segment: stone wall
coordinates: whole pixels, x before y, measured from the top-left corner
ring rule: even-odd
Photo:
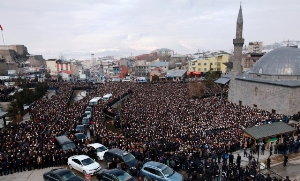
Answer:
[[[6,61],[7,62],[15,62],[14,55],[15,57],[15,51],[13,50],[1,50],[0,48],[0,56],[4,58]]]
[[[29,54],[27,50],[27,47],[23,45],[1,45],[0,48],[0,50],[13,50],[21,57],[26,58],[26,54],[27,55]]]
[[[228,97],[228,101],[238,104],[241,102],[242,105],[254,107],[255,104],[259,110],[260,109],[270,111],[274,110],[278,113],[284,114],[289,116],[299,112],[300,110],[299,104],[300,100],[300,87],[294,88],[282,86],[253,82],[238,80],[231,80],[230,85],[230,89]]]

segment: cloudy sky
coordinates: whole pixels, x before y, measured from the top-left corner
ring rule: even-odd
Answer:
[[[169,48],[180,54],[195,53],[198,49],[207,51],[226,50],[233,50],[232,40],[235,35],[235,27],[240,1],[236,0],[45,0],[0,0],[0,24],[2,25],[5,44],[21,44],[26,45],[30,54],[41,54],[46,58],[57,58],[61,52],[66,58],[90,58],[92,53],[97,57],[108,55],[121,56],[136,55],[149,52],[157,48]],[[284,40],[300,40],[300,24],[299,20],[300,14],[300,0],[244,0],[242,4],[244,21],[244,36],[246,43],[250,41],[261,41],[265,44],[270,44]]]

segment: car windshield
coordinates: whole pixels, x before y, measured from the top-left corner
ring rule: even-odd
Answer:
[[[77,126],[76,129],[77,131],[84,130],[84,126],[83,125],[81,126]]]
[[[62,147],[63,150],[68,150],[74,148],[75,148],[75,144],[73,143],[69,143],[67,144],[63,144]]]
[[[128,173],[124,172],[123,174],[117,176],[117,177],[119,181],[123,181],[130,180],[132,178]]]
[[[123,156],[124,163],[125,162],[129,162],[135,159],[135,157],[131,154],[129,153]]]
[[[166,167],[166,168],[162,170],[162,174],[163,173],[165,177],[169,177],[174,174],[174,170],[169,167]]]
[[[89,119],[83,119],[82,122],[82,124],[89,124]]]
[[[89,165],[95,162],[90,158],[87,158],[81,161],[84,166]]]
[[[102,152],[107,150],[107,148],[103,146],[102,146],[100,148],[99,146],[96,150],[98,151],[96,152]]]
[[[67,181],[77,176],[72,172],[70,170],[68,173],[67,171],[64,175],[60,175],[60,177],[61,177],[63,181]]]
[[[82,134],[78,134],[77,133],[76,138],[80,140],[82,139],[86,139],[86,135]]]

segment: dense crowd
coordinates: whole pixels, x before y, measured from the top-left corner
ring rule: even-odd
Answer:
[[[15,91],[15,87],[11,86],[1,85],[0,83],[0,101],[2,102],[6,102],[12,100],[12,95],[9,94]]]
[[[263,124],[264,120],[275,119],[281,119],[284,115],[271,113],[266,111],[244,106],[236,105],[213,95],[203,99],[191,99],[188,94],[187,83],[163,83],[149,84],[113,83],[101,84],[95,89],[90,89],[94,86],[84,83],[61,83],[51,82],[48,87],[56,89],[57,94],[48,99],[41,99],[37,101],[30,111],[31,120],[9,127],[4,131],[0,133],[0,148],[1,156],[0,175],[21,171],[55,166],[66,165],[67,158],[76,154],[86,154],[93,158],[95,157],[95,150],[86,146],[91,142],[98,142],[109,148],[119,148],[129,151],[140,161],[147,159],[154,160],[169,164],[170,160],[178,162],[181,169],[187,170],[190,176],[195,170],[198,175],[202,174],[207,178],[211,178],[207,173],[214,173],[213,169],[217,162],[224,162],[222,169],[228,178],[236,177],[235,167],[239,170],[240,180],[243,172],[246,177],[258,176],[251,166],[247,168],[242,168],[227,161],[226,155],[239,149],[255,147],[254,141],[249,138],[243,138],[241,128]],[[110,101],[115,99],[131,88],[134,92],[123,105],[122,114],[117,116],[115,120],[120,120],[121,130],[117,133],[107,128],[103,110],[109,102],[101,102],[93,107],[93,119],[89,129],[91,140],[76,140],[74,135],[76,126],[80,124],[89,101],[94,97],[110,93],[114,96]],[[77,144],[77,148],[67,151],[61,150],[55,143],[55,136],[66,135]],[[69,105],[72,89],[76,87],[88,89],[87,96],[79,101]],[[276,148],[285,151],[291,148],[293,152],[299,149],[293,149],[293,143],[298,141],[286,137],[285,142]],[[202,168],[204,172],[201,172],[201,161],[204,157]],[[297,129],[299,134],[299,125],[292,125]]]

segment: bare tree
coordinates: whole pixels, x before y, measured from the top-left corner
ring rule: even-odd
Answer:
[[[201,98],[204,94],[206,89],[205,85],[201,82],[197,81],[199,80],[193,80],[195,81],[190,81],[189,84],[189,90],[188,92],[190,97],[197,98]]]

